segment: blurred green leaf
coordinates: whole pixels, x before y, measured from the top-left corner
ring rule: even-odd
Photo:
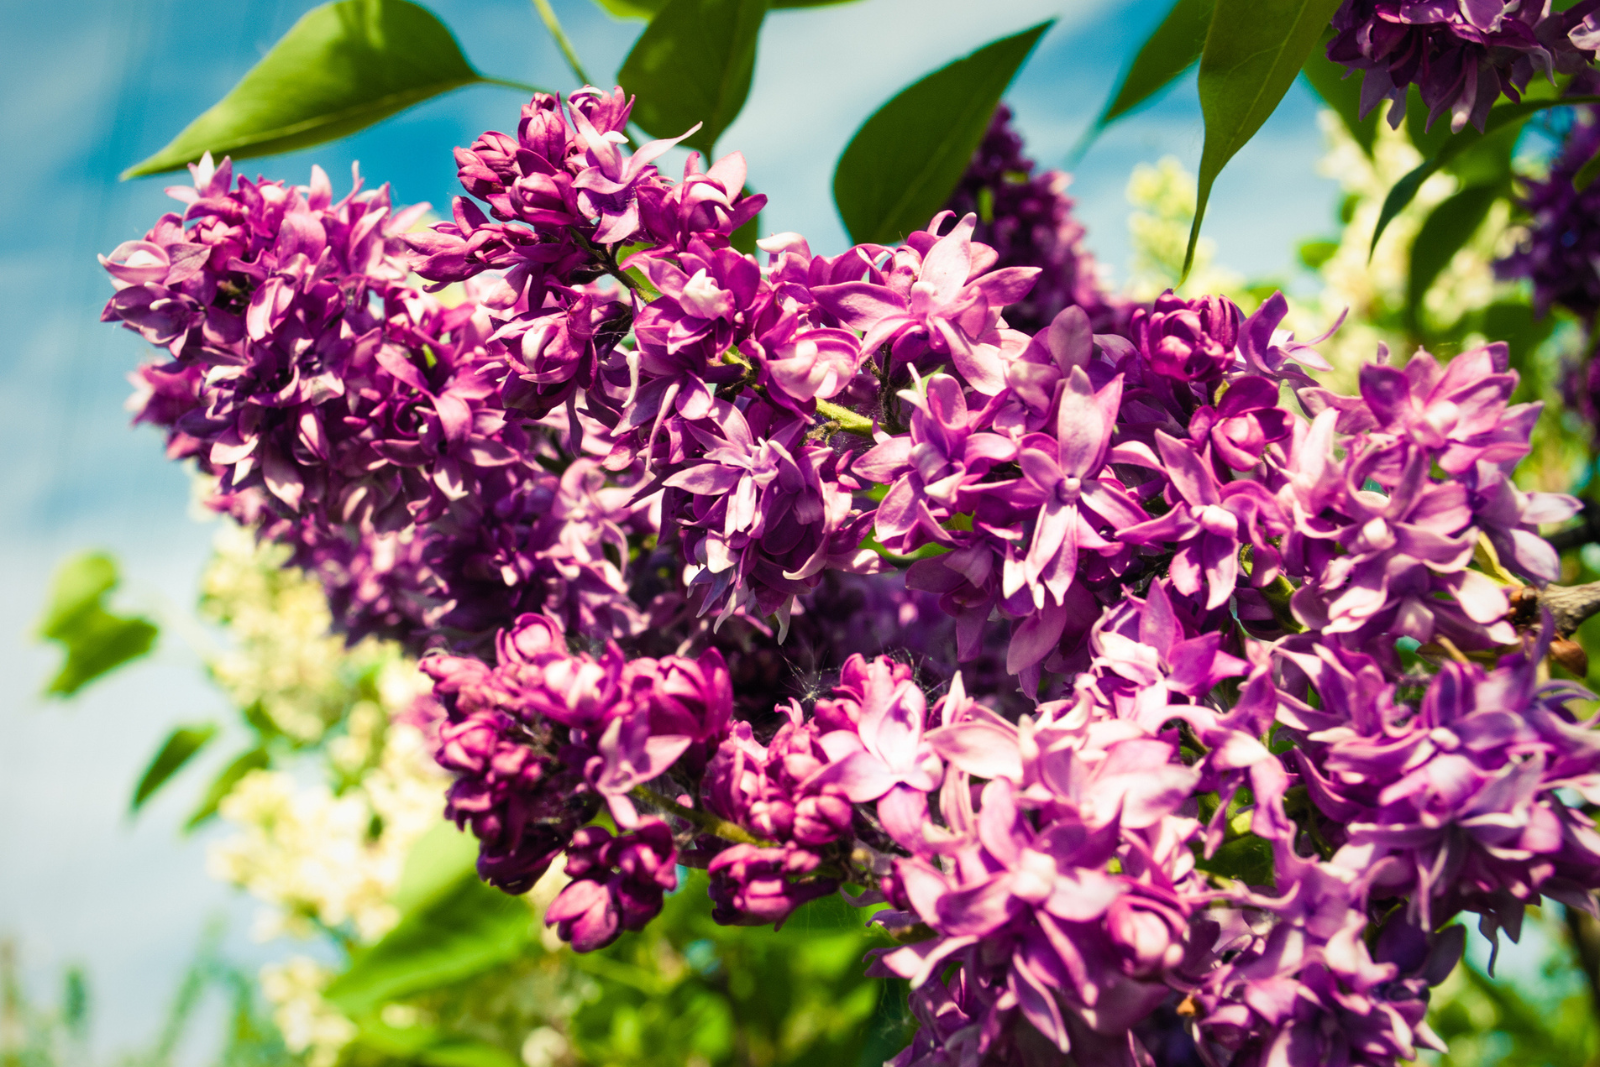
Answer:
[[[676,137],[700,122],[702,127],[683,142],[711,159],[717,138],[732,124],[745,103],[751,84],[760,29],[768,7],[767,0],[669,0],[640,35],[618,74],[618,83],[637,98],[631,118],[644,130],[657,138]]]
[[[1087,136],[1091,137],[1112,122],[1143,104],[1163,90],[1199,60],[1217,0],[1177,0],[1162,21],[1145,41],[1124,71],[1108,102]]]
[[[349,968],[326,988],[324,998],[349,1016],[370,1012],[386,1001],[458,981],[514,958],[528,941],[533,915],[524,901],[482,884],[474,873],[467,874],[430,901],[410,912],[381,940],[354,957]]]
[[[270,766],[270,756],[264,748],[255,748],[240,755],[221,771],[212,782],[203,798],[185,824],[185,831],[192,831],[215,815],[221,802],[243,777],[252,771],[265,769]]]
[[[61,640],[76,627],[81,617],[101,606],[106,595],[116,587],[119,581],[118,566],[109,555],[101,552],[85,552],[63,561],[56,570],[47,606],[38,626],[38,634],[45,639]]]
[[[1600,150],[1575,173],[1573,180],[1573,188],[1577,191],[1581,192],[1587,189],[1600,174]]]
[[[87,684],[151,650],[160,631],[146,618],[121,616],[108,611],[104,601],[120,582],[115,560],[101,552],[85,552],[64,561],[56,570],[46,608],[37,629],[38,636],[61,646],[67,655],[61,668],[45,689],[48,695],[65,697],[75,694]]]
[[[1387,227],[1410,203],[1426,180],[1485,137],[1509,128],[1520,128],[1521,123],[1535,113],[1558,106],[1600,102],[1600,96],[1576,96],[1552,100],[1526,100],[1520,103],[1499,105],[1491,111],[1482,134],[1471,126],[1444,139],[1441,146],[1433,155],[1400,179],[1386,196],[1370,246],[1373,251]]]
[[[855,133],[836,164],[833,182],[834,201],[852,240],[861,243],[892,243],[925,226],[950,196],[982,138],[1005,91],[1041,37],[1053,24],[1052,20],[998,40],[925,76],[880,107]]]
[[[1199,869],[1237,880],[1251,886],[1271,887],[1275,879],[1275,865],[1270,843],[1254,835],[1248,834],[1224,842],[1209,859],[1197,855],[1196,865]]]
[[[189,726],[180,726],[172,731],[146,769],[135,789],[130,805],[130,812],[135,812],[213,738],[219,729],[213,722]]]
[[[340,0],[310,9],[220,101],[198,117],[160,151],[122,173],[123,179],[178,169],[208,152],[237,159],[294,150],[345,136],[432,97],[469,84],[489,82],[468,63],[450,30],[426,9],[407,0]]]
[[[1233,156],[1250,140],[1277,107],[1317,44],[1341,0],[1218,0],[1200,60],[1199,89],[1205,124],[1205,138],[1198,178],[1198,197],[1183,269],[1185,276],[1191,267],[1208,200],[1218,175]]]
[[[1308,56],[1302,69],[1302,73],[1308,84],[1321,100],[1338,115],[1351,136],[1370,158],[1373,153],[1381,107],[1374,107],[1363,119],[1360,114],[1361,94],[1361,75],[1351,74],[1349,69],[1328,59],[1324,47],[1319,44]]]
[[[393,905],[404,915],[432,902],[474,871],[478,850],[477,840],[447,820],[435,824],[415,842],[407,856],[393,896]]]
[[[1439,204],[1429,215],[1418,232],[1411,249],[1407,289],[1406,318],[1415,329],[1421,323],[1421,306],[1425,294],[1452,259],[1482,224],[1494,202],[1503,194],[1502,186],[1472,186],[1462,190]]]
[[[1318,270],[1336,255],[1340,246],[1339,241],[1326,239],[1314,239],[1301,242],[1297,249],[1298,258],[1305,267],[1314,271]]]

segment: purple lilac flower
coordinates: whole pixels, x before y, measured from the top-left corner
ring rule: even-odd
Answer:
[[[1390,123],[1397,127],[1405,112],[1407,87],[1416,84],[1431,121],[1448,112],[1453,130],[1460,131],[1469,121],[1481,131],[1491,108],[1503,94],[1517,101],[1535,74],[1573,73],[1593,61],[1600,42],[1597,19],[1600,4],[1588,0],[1556,12],[1548,0],[1346,0],[1332,20],[1335,35],[1326,49],[1330,60],[1363,71],[1362,114],[1385,98],[1391,99]]]
[[[1461,953],[1444,923],[1470,913],[1491,936],[1545,896],[1584,907],[1600,881],[1600,835],[1570,799],[1600,802],[1600,735],[1571,708],[1581,689],[1537,682],[1551,625],[1516,619],[1484,553],[1536,584],[1559,571],[1539,526],[1572,515],[1575,500],[1515,487],[1539,407],[1515,404],[1503,345],[1364,368],[1355,398],[1317,387],[1320,356],[1281,328],[1288,304],[1277,294],[1248,317],[1224,298],[1161,298],[1119,334],[1099,333],[1083,298],[1023,333],[1006,317],[1062,264],[1023,266],[980,238],[976,214],[937,217],[896,249],[865,245],[822,258],[793,233],[764,240],[765,265],[728,240],[760,208],[734,155],[668,180],[653,167],[666,141],[625,154],[626,95],[591,90],[530,101],[515,136],[487,133],[457,156],[465,191],[447,223],[402,238],[381,192],[333,202],[323,177],[297,189],[199,166],[188,209],[106,259],[118,289],[106,314],[168,349],[171,359],[140,372],[139,414],[167,430],[169,452],[219,479],[211,504],[294,548],[293,562],[322,577],[345,632],[401,635],[436,683],[438,760],[454,773],[446,813],[480,839],[480,874],[522,892],[564,853],[571,880],[546,918],[581,951],[648,923],[682,863],[707,868],[718,922],[772,924],[850,882],[902,944],[876,954],[874,972],[908,979],[921,1032],[895,1063],[1150,1062],[1151,1055],[1235,1067],[1395,1063],[1437,1043],[1423,1022],[1427,993]],[[1495,12],[1404,4],[1415,41]],[[454,307],[405,285],[407,266],[466,294]],[[1010,255],[1031,239],[996,221],[991,237]],[[1005,166],[1017,150],[995,129],[987,152]],[[1492,31],[1516,36],[1519,8]],[[619,833],[588,824],[604,807]]]
[[[1595,265],[1600,252],[1600,230],[1592,222],[1600,208],[1600,187],[1592,184],[1581,191],[1574,187],[1575,174],[1600,150],[1600,122],[1594,107],[1571,108],[1572,119],[1547,179],[1524,179],[1526,192],[1520,204],[1530,218],[1526,236],[1519,248],[1494,266],[1501,277],[1531,279],[1536,307],[1542,314],[1553,306],[1562,306],[1590,324],[1600,307],[1600,270]]]

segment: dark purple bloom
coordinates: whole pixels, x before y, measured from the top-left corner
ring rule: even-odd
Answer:
[[[1586,0],[1558,13],[1548,0],[1347,0],[1333,18],[1334,37],[1328,44],[1328,58],[1364,73],[1362,92],[1363,114],[1383,98],[1391,99],[1390,122],[1397,127],[1405,112],[1407,87],[1416,84],[1431,121],[1448,112],[1455,131],[1470,122],[1481,131],[1490,109],[1503,94],[1517,101],[1534,74],[1572,73],[1593,60],[1600,41],[1595,32],[1595,14],[1600,4]]]

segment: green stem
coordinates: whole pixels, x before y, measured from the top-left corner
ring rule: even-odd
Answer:
[[[840,430],[871,439],[873,435],[874,424],[872,420],[845,408],[820,399],[816,401],[818,413],[837,424]]]
[[[480,76],[480,82],[512,89],[531,95],[547,91],[536,86],[514,80],[492,77]]]
[[[662,809],[697,826],[707,832],[728,841],[765,847],[773,847],[773,843],[755,837],[737,825],[701,810],[687,808],[643,785],[632,790],[631,796]]]
[[[548,0],[532,0],[541,20],[562,53],[567,64],[581,85],[590,85],[594,84],[584,69],[570,40],[563,29]]]

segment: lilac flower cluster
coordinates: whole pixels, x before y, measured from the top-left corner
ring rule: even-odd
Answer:
[[[1600,251],[1600,230],[1593,221],[1600,206],[1600,184],[1577,190],[1573,181],[1579,170],[1600,150],[1600,118],[1593,107],[1572,108],[1573,119],[1546,180],[1527,179],[1521,205],[1530,217],[1527,235],[1520,248],[1496,264],[1496,272],[1506,278],[1527,278],[1532,282],[1535,305],[1541,314],[1558,304],[1588,323],[1600,309],[1600,270],[1596,266]]]
[[[1386,97],[1393,103],[1388,118],[1396,128],[1404,114],[1408,87],[1416,84],[1431,121],[1448,112],[1454,131],[1470,122],[1481,131],[1491,108],[1503,94],[1517,101],[1535,74],[1574,73],[1594,61],[1600,46],[1600,3],[1584,0],[1557,12],[1549,0],[1346,0],[1332,19],[1335,35],[1326,48],[1329,59],[1363,73],[1362,114]]]
[[[1460,956],[1460,914],[1515,936],[1523,907],[1547,897],[1588,908],[1600,883],[1600,837],[1573,797],[1600,801],[1600,736],[1573,710],[1582,690],[1539,682],[1552,624],[1511,616],[1506,573],[1537,587],[1560,569],[1539,527],[1572,516],[1577,501],[1515,486],[1539,407],[1515,404],[1504,345],[1363,368],[1357,397],[1317,386],[1318,353],[1280,328],[1288,304],[1275,295],[1249,316],[1227,299],[1163,296],[1106,333],[1076,296],[1036,329],[1016,330],[1049,264],[1006,262],[971,214],[942,213],[896,248],[862,245],[828,258],[791,233],[760,241],[765,263],[732,247],[731,235],[760,209],[736,154],[670,182],[651,165],[672,141],[623,152],[629,100],[591,89],[526,105],[516,136],[488,133],[456,157],[468,194],[428,232],[383,225],[388,202],[221,179],[202,169],[195,205],[108,260],[121,288],[108,313],[170,347],[173,361],[149,370],[142,414],[219,481],[217,505],[302,549],[351,628],[400,629],[438,651],[422,660],[443,710],[437,758],[455,774],[446,813],[480,840],[480,875],[512,893],[526,890],[563,854],[570,880],[545,919],[585,951],[648,923],[683,864],[706,869],[718,922],[768,925],[835,891],[870,906],[897,944],[874,954],[874,972],[909,979],[920,1032],[897,1066],[1040,1062],[1274,1064],[1394,1064],[1437,1042],[1423,1021],[1428,993]],[[406,284],[404,266],[467,297],[452,307]],[[787,648],[815,657],[785,690]],[[1028,242],[996,228],[1010,255]]]

